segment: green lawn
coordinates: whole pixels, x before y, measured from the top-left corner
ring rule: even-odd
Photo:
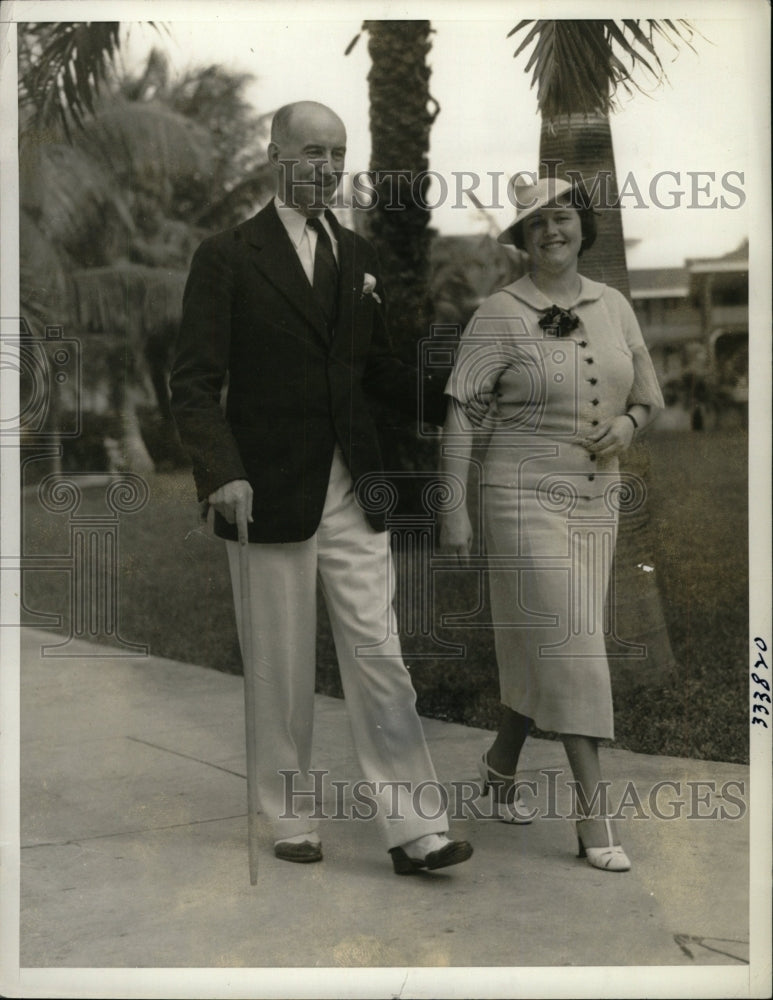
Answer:
[[[740,762],[748,760],[747,679],[748,598],[746,436],[739,432],[651,434],[650,511],[656,574],[678,670],[666,685],[633,685],[628,677],[614,675],[617,746],[645,752]],[[154,654],[235,673],[241,671],[224,548],[200,526],[190,477],[185,473],[165,473],[150,478],[150,500],[143,510],[120,517],[118,623],[122,639],[148,645]],[[486,595],[472,627],[441,627],[439,616],[455,610],[469,613],[479,594],[473,577],[460,584],[458,575],[437,581],[433,639],[406,621],[404,642],[422,714],[490,728],[497,726],[498,690],[491,632],[486,626]],[[32,489],[25,491],[23,534],[25,555],[62,555],[68,550],[68,515],[45,513]],[[25,619],[34,625],[34,612],[57,613],[69,622],[69,577],[60,570],[27,571],[23,591]],[[320,614],[318,688],[326,693],[341,694],[326,617]],[[102,512],[102,489],[86,489],[84,511]],[[437,641],[465,644],[464,658],[445,656]]]
[[[652,438],[651,512],[659,583],[671,641],[680,669],[675,681],[662,691],[645,690],[640,697],[619,699],[615,720],[620,745],[647,752],[655,751],[662,742],[672,748],[669,753],[739,762],[748,760],[748,593],[749,589],[747,435],[729,431],[706,434],[662,434]]]

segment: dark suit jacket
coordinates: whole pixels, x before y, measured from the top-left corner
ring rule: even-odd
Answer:
[[[337,321],[329,331],[297,255],[272,202],[249,221],[205,240],[195,253],[184,294],[182,319],[171,376],[172,408],[180,436],[191,457],[200,500],[230,480],[247,478],[255,491],[250,542],[295,542],[311,537],[320,523],[335,443],[339,444],[354,481],[364,474],[381,471],[381,459],[375,424],[367,397],[372,394],[416,420],[419,388],[416,372],[390,355],[383,308],[373,295],[363,294],[364,274],[378,275],[375,251],[369,243],[327,215],[338,239],[340,282]],[[443,421],[442,386],[435,386],[425,412],[429,421]],[[217,515],[214,528],[221,537],[236,539],[236,528]],[[374,529],[384,530],[383,515],[367,514]],[[222,387],[228,375],[227,404],[221,405]]]

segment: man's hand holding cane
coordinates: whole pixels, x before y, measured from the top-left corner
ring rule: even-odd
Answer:
[[[222,516],[229,522],[237,525],[239,544],[246,545],[248,541],[248,524],[253,522],[252,514],[253,492],[252,488],[247,480],[233,480],[220,487],[209,496],[208,500],[209,506]]]

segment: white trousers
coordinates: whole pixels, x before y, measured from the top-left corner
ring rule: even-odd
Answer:
[[[304,542],[248,545],[252,607],[252,642],[256,676],[256,732],[259,799],[262,813],[270,821],[275,840],[307,833],[315,828],[313,796],[288,794],[314,787],[308,772],[311,765],[316,658],[317,580],[324,596],[330,619],[354,743],[366,783],[359,791],[369,802],[345,813],[377,821],[388,849],[424,835],[449,830],[442,798],[415,705],[416,697],[402,654],[393,606],[394,580],[388,532],[374,532],[354,500],[350,472],[336,448],[321,524],[314,536]],[[238,542],[226,542],[240,641],[242,633]]]

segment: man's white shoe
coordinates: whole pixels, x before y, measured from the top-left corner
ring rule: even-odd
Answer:
[[[322,852],[320,840],[315,830],[310,832],[278,840],[274,843],[274,852],[277,859],[300,863],[310,863],[322,860]]]

